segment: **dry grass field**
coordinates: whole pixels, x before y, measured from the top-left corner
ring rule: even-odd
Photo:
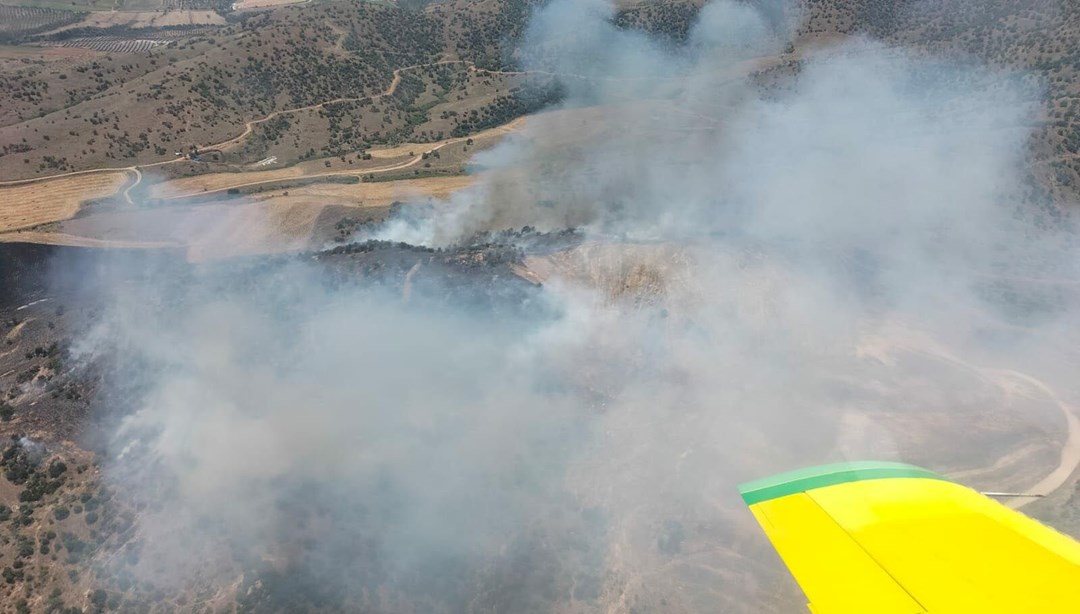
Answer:
[[[337,158],[307,161],[290,167],[261,171],[214,173],[152,183],[153,177],[144,176],[146,198],[162,201],[157,208],[94,212],[73,220],[82,202],[119,193],[129,178],[128,171],[84,174],[0,188],[0,227],[3,240],[94,247],[156,247],[187,246],[193,260],[245,254],[290,251],[307,247],[315,221],[327,207],[372,208],[386,207],[396,201],[443,199],[475,182],[478,176],[461,174],[461,170],[474,153],[494,145],[507,135],[524,130],[526,119],[520,118],[469,137],[446,139],[437,143],[410,143],[370,151],[371,159],[342,162]],[[384,176],[389,180],[276,187],[279,182],[328,176]],[[227,191],[234,188],[258,188],[265,183],[267,191],[244,195],[241,202],[228,200]],[[182,203],[183,198],[216,194],[228,202]],[[445,176],[413,176],[420,171],[451,173]],[[424,155],[437,150],[439,158]],[[69,220],[61,224],[41,225]]]
[[[190,205],[182,204],[146,209],[107,210],[90,213],[73,219],[85,184],[99,184],[99,196],[115,193],[125,182],[124,172],[102,176],[94,175],[50,181],[50,191],[42,192],[38,184],[1,188],[19,202],[27,202],[25,209],[43,214],[29,222],[25,211],[0,233],[0,240],[71,246],[111,248],[147,248],[184,247],[192,261],[199,261],[234,256],[285,252],[311,248],[316,223],[329,208],[337,211],[340,219],[348,210],[384,208],[397,201],[447,198],[451,194],[472,184],[478,178],[464,175],[354,184],[318,184],[283,190],[274,190],[245,197],[239,201],[220,201]],[[66,202],[70,207],[50,209],[41,207],[41,202]],[[318,243],[327,237],[315,237]]]
[[[225,173],[215,173],[171,180],[153,185],[149,191],[149,198],[179,198],[195,196],[208,192],[223,191],[227,189],[281,181],[307,178],[330,174],[361,174],[389,166],[408,163],[415,158],[406,154],[387,159],[382,159],[377,163],[368,160],[366,164],[357,164],[353,169],[326,167],[322,161],[316,161],[283,168],[261,171]]]
[[[83,19],[76,23],[44,33],[49,34],[74,28],[107,28],[115,26],[122,26],[130,28],[150,28],[191,25],[225,25],[226,21],[218,12],[207,10],[175,10],[171,11],[93,12],[87,14]]]
[[[127,182],[128,172],[118,171],[110,173],[99,173],[59,178],[43,182],[0,187],[0,233],[72,218],[79,210],[80,204],[88,200],[102,198],[115,194]]]
[[[5,4],[18,6],[71,11],[116,13],[121,12],[149,12],[164,9],[182,11],[186,8],[197,7],[207,8],[210,3],[200,0],[77,0],[4,0]]]
[[[0,233],[0,242],[11,243],[28,243],[74,247],[104,248],[113,249],[157,249],[178,247],[178,244],[156,241],[105,239],[67,234],[62,232],[30,230]]]
[[[456,192],[472,185],[481,178],[473,175],[457,175],[452,176],[352,184],[319,184],[284,190],[276,190],[258,194],[254,198],[260,201],[269,200],[279,200],[293,202],[304,202],[315,208],[336,205],[345,205],[355,207],[386,207],[396,201],[422,201],[428,199],[444,199]]]
[[[282,198],[239,203],[217,202],[194,205],[166,207],[140,211],[109,211],[91,214],[58,224],[54,232],[62,238],[62,244],[78,245],[80,241],[107,247],[155,246],[179,246],[187,249],[189,260],[196,261],[235,256],[295,251],[307,248],[314,224],[322,211],[322,206],[301,198]]]
[[[362,215],[361,210],[384,209],[396,201],[434,199],[444,199],[454,192],[470,186],[478,177],[457,176],[346,185],[324,184],[264,192],[235,201],[220,201],[189,205],[181,204],[138,210],[130,209],[95,212],[36,230],[0,234],[0,240],[77,246],[123,248],[182,247],[187,249],[189,260],[201,261],[234,256],[286,252],[317,247],[316,243],[329,240],[329,236],[313,236],[316,222],[332,211],[328,224],[332,224],[342,217]]]

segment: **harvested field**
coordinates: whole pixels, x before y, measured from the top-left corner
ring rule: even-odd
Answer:
[[[322,184],[265,193],[241,202],[213,202],[195,205],[172,206],[148,210],[107,211],[89,214],[57,224],[54,230],[35,230],[0,234],[0,240],[92,247],[139,248],[183,246],[187,248],[189,260],[199,261],[233,256],[294,251],[310,247],[317,220],[324,219],[330,225],[342,217],[362,215],[359,210],[384,208],[398,200],[419,200],[425,198],[445,198],[455,191],[469,186],[477,177],[455,176],[412,180],[347,185]],[[322,232],[315,242],[329,241],[329,234]],[[328,217],[324,214],[328,209],[336,212]]]
[[[189,260],[197,261],[234,256],[293,251],[306,248],[314,225],[323,208],[306,203],[282,199],[250,203],[215,203],[137,211],[132,210],[96,213],[65,222],[58,227],[58,234],[94,242],[99,245],[116,247],[149,244],[187,247]]]
[[[69,219],[78,212],[80,204],[88,200],[103,198],[116,193],[126,182],[128,175],[125,171],[108,172],[65,177],[39,182],[9,186],[0,186],[0,233],[41,224]]]
[[[150,198],[175,198],[187,196],[197,196],[202,193],[261,183],[323,176],[328,173],[317,170],[323,165],[308,163],[283,168],[261,171],[237,173],[216,173],[183,178],[160,183],[152,186],[149,194]],[[386,165],[381,160],[378,164],[360,165],[348,171],[332,171],[340,174],[359,174],[376,171]],[[399,162],[406,163],[410,161],[409,156],[399,157]]]
[[[179,10],[177,11],[117,12],[97,12],[89,13],[80,21],[71,25],[53,30],[49,34],[73,28],[89,27],[94,28],[106,28],[116,26],[125,26],[131,28],[146,28],[189,25],[202,26],[225,25],[226,21],[221,15],[214,11],[206,10]]]
[[[454,176],[354,184],[319,184],[284,190],[276,190],[260,194],[254,197],[261,202],[269,201],[294,203],[320,209],[330,205],[340,205],[362,208],[385,207],[396,201],[409,201],[414,202],[426,199],[445,199],[455,192],[468,187],[477,180],[477,176],[456,175]]]
[[[176,246],[176,244],[161,242],[129,240],[109,240],[73,235],[59,232],[39,231],[16,231],[14,232],[0,233],[0,242],[7,243],[28,243],[77,247],[109,248],[116,249],[157,249]]]

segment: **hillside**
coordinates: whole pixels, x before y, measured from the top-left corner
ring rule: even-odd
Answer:
[[[1030,146],[1032,184],[1059,205],[1073,204],[1080,196],[1080,78],[1080,46],[1080,4],[1050,0],[957,0],[946,2],[871,0],[801,0],[799,8],[788,13],[798,16],[797,38],[842,35],[861,35],[883,40],[915,53],[987,64],[1001,69],[1024,71],[1034,76],[1046,93],[1040,123],[1035,126]],[[699,0],[676,0],[666,3],[626,1],[616,23],[652,32],[674,41],[683,41],[703,3]],[[777,15],[780,3],[755,0],[768,14]]]
[[[270,143],[292,141],[288,151],[278,155],[282,162],[354,153],[375,144],[433,140],[470,133],[504,123],[557,97],[546,85],[527,87],[521,77],[473,71],[472,66],[500,68],[501,49],[495,44],[504,34],[508,7],[477,11],[474,19],[438,6],[421,13],[355,0],[232,15],[230,26],[200,27],[196,32],[137,53],[88,52],[85,58],[9,62],[0,82],[0,175],[12,180],[94,168],[172,161],[176,153],[211,147],[245,133],[246,122],[262,119],[276,112],[291,111],[260,124],[240,158],[251,163],[259,159]],[[142,39],[162,28],[116,28],[67,30],[51,36],[58,41],[100,33]],[[464,27],[477,36],[458,36]]]
[[[22,179],[93,168],[151,164],[173,160],[176,153],[226,143],[230,157],[217,160],[248,164],[274,154],[280,166],[307,159],[356,155],[372,145],[432,141],[493,127],[560,98],[551,83],[514,74],[514,48],[533,4],[526,0],[447,0],[399,7],[352,0],[335,0],[268,11],[226,13],[225,26],[207,23],[158,27],[84,26],[85,13],[47,9],[0,7],[21,17],[0,33],[10,40],[59,46],[56,51],[81,51],[81,55],[7,60],[0,71],[0,174],[6,179]],[[1080,9],[1066,3],[964,0],[939,6],[923,2],[831,1],[805,1],[797,37],[865,34],[920,52],[953,57],[966,56],[1001,67],[1031,71],[1041,78],[1048,96],[1032,145],[1034,182],[1059,204],[1080,196],[1080,60],[1074,42],[1080,31]],[[702,3],[697,0],[623,3],[613,21],[622,27],[640,29],[677,44],[684,41]],[[760,2],[780,25],[785,18],[774,3]],[[394,83],[399,70],[401,83],[392,96],[382,96]],[[143,49],[129,53],[103,52],[94,49]],[[248,138],[241,144],[230,141],[241,134]]]
[[[949,133],[949,149],[896,144],[917,130],[950,132],[952,89],[918,82],[884,112],[865,113],[836,139],[804,129],[874,108],[844,70],[809,116],[798,112],[806,54],[848,37],[869,36],[929,61],[919,78],[959,62],[1020,71],[1047,92],[1029,144],[1028,201],[1068,206],[1080,199],[1080,10],[1051,0],[805,0],[792,43],[683,72],[704,0],[622,0],[593,26],[601,45],[635,42],[673,74],[639,76],[530,65],[517,49],[532,9],[552,0],[239,0],[22,0],[27,6],[0,6],[0,213],[0,613],[589,613],[804,612],[806,601],[738,496],[735,484],[782,468],[876,456],[920,464],[975,488],[1035,493],[1032,516],[1080,535],[1080,431],[1075,425],[1079,281],[1059,234],[1014,222],[1013,193],[973,189],[1007,166],[977,160],[987,141]],[[779,0],[745,0],[760,7],[767,27],[784,29],[796,13]],[[539,54],[565,43],[565,20]],[[906,112],[934,121],[889,124]]]

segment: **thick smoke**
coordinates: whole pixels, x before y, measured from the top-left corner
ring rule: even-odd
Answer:
[[[515,290],[481,304],[457,301],[473,289],[447,280],[403,301],[400,280],[340,283],[320,263],[224,266],[138,290],[119,289],[110,318],[84,345],[120,356],[138,402],[118,429],[111,473],[152,504],[139,520],[147,569],[161,575],[244,575],[239,594],[265,609],[408,611],[788,611],[802,604],[737,499],[736,482],[802,464],[866,457],[922,462],[942,471],[975,471],[1033,440],[1057,453],[1063,422],[1055,399],[1025,376],[1057,389],[1076,360],[1067,350],[1074,311],[1072,246],[1064,230],[1041,228],[1020,174],[1031,104],[1040,92],[1026,77],[925,59],[862,38],[828,46],[791,40],[798,16],[721,0],[707,4],[682,47],[612,26],[613,7],[604,1],[554,0],[535,13],[520,56],[530,69],[557,74],[569,92],[564,107],[531,119],[524,133],[476,157],[487,178],[437,207],[433,217],[392,222],[384,236],[417,244],[454,247],[481,233],[528,225],[544,230],[583,227],[587,238],[575,250],[530,255],[523,266],[545,286],[504,281]],[[1023,489],[1048,468],[1037,464],[1004,476]]]

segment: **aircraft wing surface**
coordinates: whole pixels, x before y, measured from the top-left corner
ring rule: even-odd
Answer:
[[[741,485],[739,492],[809,600],[808,608],[815,614],[955,614],[1080,613],[1080,544],[1022,514],[929,471],[906,464],[883,462],[859,462],[815,467],[782,474]]]

